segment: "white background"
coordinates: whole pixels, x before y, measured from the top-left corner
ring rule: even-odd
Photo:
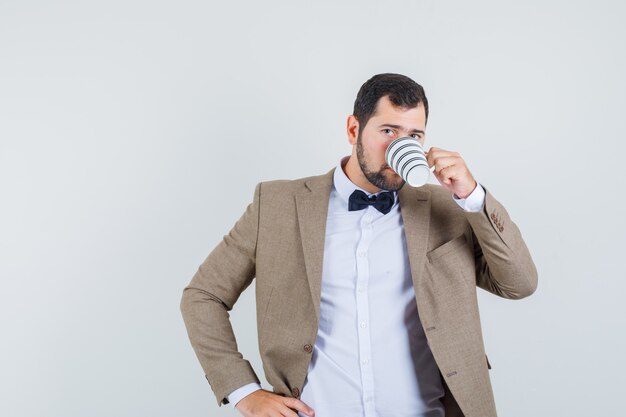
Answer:
[[[460,152],[476,178],[502,203],[521,230],[539,271],[539,290],[527,299],[510,302],[478,289],[485,342],[498,413],[502,416],[601,416],[622,411],[625,362],[624,307],[624,117],[626,107],[625,8],[620,1],[472,1],[232,1],[0,1],[0,415],[77,417],[144,416],[239,416],[229,405],[219,408],[188,340],[179,309],[181,293],[206,255],[217,245],[250,203],[256,182],[323,174],[351,151],[344,128],[360,85],[377,72],[404,73],[425,87],[431,110],[425,144]],[[241,352],[250,360],[267,390],[257,349],[253,284],[242,296],[231,315]]]

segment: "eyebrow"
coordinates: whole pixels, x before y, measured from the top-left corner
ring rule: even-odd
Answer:
[[[385,127],[389,127],[399,129],[401,130],[405,130],[402,126],[398,125],[390,124],[382,124],[378,126],[378,128]],[[418,129],[414,129],[411,132],[411,133],[415,132],[419,133],[424,134],[424,131]]]

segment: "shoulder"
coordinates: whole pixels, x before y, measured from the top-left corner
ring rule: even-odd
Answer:
[[[259,184],[263,193],[280,194],[294,192],[304,187],[305,178],[299,178],[297,179],[277,179],[261,181]]]
[[[262,181],[258,184],[261,195],[266,197],[269,196],[278,198],[288,196],[290,197],[305,190],[309,190],[314,188],[332,185],[332,175],[334,168],[323,174],[307,176],[294,179],[278,179]]]

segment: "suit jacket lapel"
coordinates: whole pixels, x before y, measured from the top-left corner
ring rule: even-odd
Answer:
[[[295,195],[298,221],[301,235],[305,266],[317,321],[319,316],[326,224],[330,194],[333,184],[333,178],[335,167],[325,174],[313,177],[305,181],[305,188]],[[398,193],[412,275],[414,287],[417,295],[418,281],[422,275],[427,247],[430,217],[430,192],[424,188],[416,188],[405,184]]]
[[[313,177],[305,181],[305,188],[296,197],[297,214],[301,237],[306,271],[317,321],[319,318],[320,301],[326,226],[330,194],[333,184],[334,167],[325,174]]]
[[[414,290],[417,296],[420,280],[422,280],[426,256],[427,244],[428,244],[431,207],[430,191],[427,190],[425,186],[418,188],[405,184],[398,193],[408,253]]]

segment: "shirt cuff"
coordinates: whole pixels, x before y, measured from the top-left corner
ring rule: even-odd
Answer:
[[[477,181],[477,185],[470,195],[463,199],[456,196],[456,194],[453,194],[453,199],[460,207],[466,211],[471,212],[477,212],[482,210],[484,206],[485,196],[485,191],[483,187]]]
[[[251,393],[261,389],[261,386],[257,383],[253,382],[236,389],[232,392],[226,397],[231,405],[235,407],[239,401]]]

